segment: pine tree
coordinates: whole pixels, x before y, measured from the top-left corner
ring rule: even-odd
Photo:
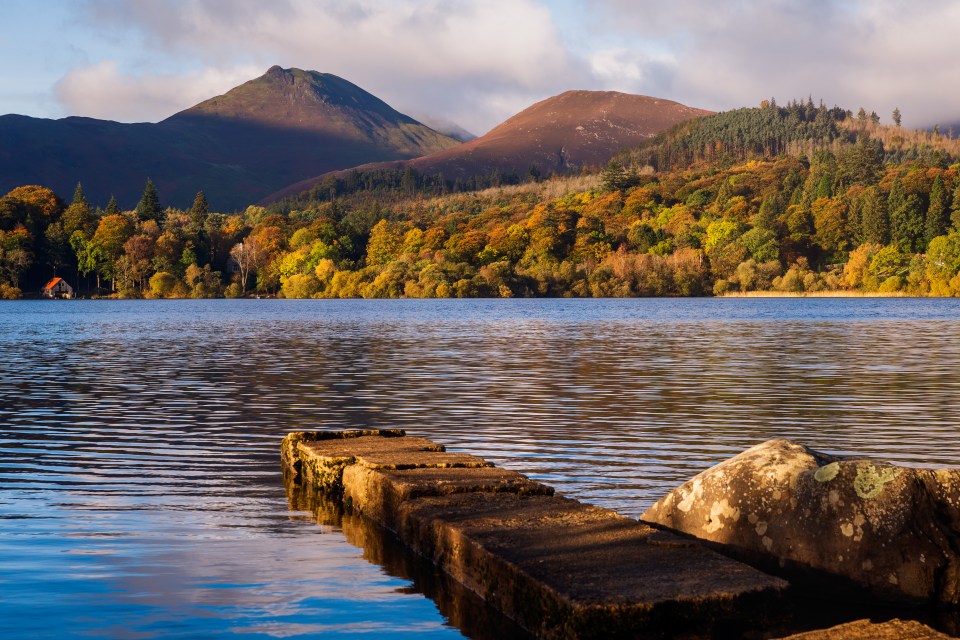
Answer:
[[[199,191],[196,195],[189,213],[192,225],[199,231],[203,231],[209,212],[209,207],[203,191]]]
[[[872,186],[865,191],[861,201],[860,210],[863,239],[866,242],[886,245],[889,241],[889,221],[886,203],[878,187]]]
[[[153,220],[160,223],[163,217],[163,211],[161,206],[156,188],[148,177],[145,187],[144,193],[135,210],[138,217],[141,221]]]
[[[946,233],[949,222],[949,204],[947,192],[944,186],[941,176],[937,175],[934,181],[930,194],[930,203],[927,211],[924,240],[924,247],[934,238]]]
[[[955,229],[960,229],[960,180],[957,180],[957,185],[954,191],[951,209],[952,209],[951,220],[952,224]]]
[[[121,210],[115,197],[112,194],[111,197],[106,208],[104,212],[107,215],[111,215],[120,214]]]
[[[894,122],[895,126],[899,128],[901,125],[901,112],[897,106],[892,113],[892,118]]]
[[[916,194],[906,196],[902,182],[898,176],[893,182],[888,199],[888,207],[890,226],[891,243],[897,245],[904,251],[916,252],[924,236],[924,218],[922,210],[922,202]]]
[[[89,207],[88,203],[83,190],[81,182],[78,182],[74,193],[72,201],[70,206],[79,205]]]
[[[189,232],[195,238],[197,252],[209,257],[210,264],[214,259],[214,248],[209,241],[206,227],[209,213],[209,208],[208,203],[202,191],[199,191],[196,195],[193,203],[189,212],[190,218]]]

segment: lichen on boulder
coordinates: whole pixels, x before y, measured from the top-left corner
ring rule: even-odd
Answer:
[[[831,456],[785,440],[773,440],[754,447],[698,475],[657,502],[640,519],[673,529],[728,549],[735,555],[787,570],[805,569],[841,576],[882,596],[960,605],[960,469],[937,470],[905,468],[882,461]]]

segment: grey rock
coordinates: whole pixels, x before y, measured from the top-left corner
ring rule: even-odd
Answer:
[[[960,604],[960,469],[939,470],[904,468],[882,461],[831,456],[785,440],[772,440],[754,447],[702,473],[660,499],[640,519],[681,532],[725,548],[738,557],[755,560],[768,567],[777,562],[785,570],[809,569],[843,577],[881,596],[954,605]]]

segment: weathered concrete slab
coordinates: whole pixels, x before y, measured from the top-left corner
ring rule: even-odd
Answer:
[[[558,496],[472,493],[405,501],[399,508],[397,530],[401,539],[538,636],[548,638],[608,638],[632,632],[655,638],[662,634],[707,633],[721,625],[765,623],[763,612],[785,583],[716,554],[695,543],[667,535],[611,511]]]
[[[395,532],[398,526],[397,520],[401,503],[417,498],[479,492],[553,495],[554,491],[551,487],[535,482],[516,472],[492,467],[440,468],[421,468],[406,470],[394,470],[374,469],[358,464],[346,467],[343,472],[344,500],[347,505]]]
[[[869,620],[860,620],[830,628],[792,635],[780,640],[950,640],[951,636],[946,635],[916,621],[906,621],[896,619],[883,623],[873,623]]]
[[[665,496],[641,516],[642,520],[662,525],[729,549],[732,553],[769,566],[779,564],[787,573],[813,570],[841,577],[884,597],[929,601],[949,605],[960,605],[960,470],[933,470],[904,468],[880,461],[830,456],[784,440],[774,440],[755,447],[704,472]]]
[[[422,438],[405,437],[403,431],[362,431],[346,432],[348,436],[336,438],[336,432],[298,432],[286,438],[282,446],[282,457],[296,472],[319,486],[336,490],[340,489],[343,469],[349,465],[358,464],[368,468],[379,469],[450,468],[488,467],[493,465],[477,457],[467,454],[446,452],[443,446]],[[319,436],[315,439],[309,437],[315,434]]]
[[[652,528],[604,509],[552,494],[552,489],[514,472],[473,464],[475,458],[460,466],[427,440],[371,434],[316,440],[293,433],[283,443],[283,458],[292,478],[338,492],[348,504],[395,532],[401,541],[538,636],[548,638],[663,637],[706,637],[749,629],[775,615],[787,583],[708,550],[697,543]],[[406,457],[429,466],[404,463]]]

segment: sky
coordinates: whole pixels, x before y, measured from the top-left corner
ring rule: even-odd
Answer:
[[[535,102],[570,89],[614,90],[675,100],[691,106],[719,111],[758,104],[764,99],[812,98],[856,111],[862,106],[889,122],[894,107],[900,107],[905,127],[960,124],[960,47],[960,0],[685,0],[287,0],[0,0],[0,112],[51,118],[78,115],[128,122],[157,121],[260,75],[274,64],[333,73],[347,79],[415,118],[455,123],[478,135]]]

